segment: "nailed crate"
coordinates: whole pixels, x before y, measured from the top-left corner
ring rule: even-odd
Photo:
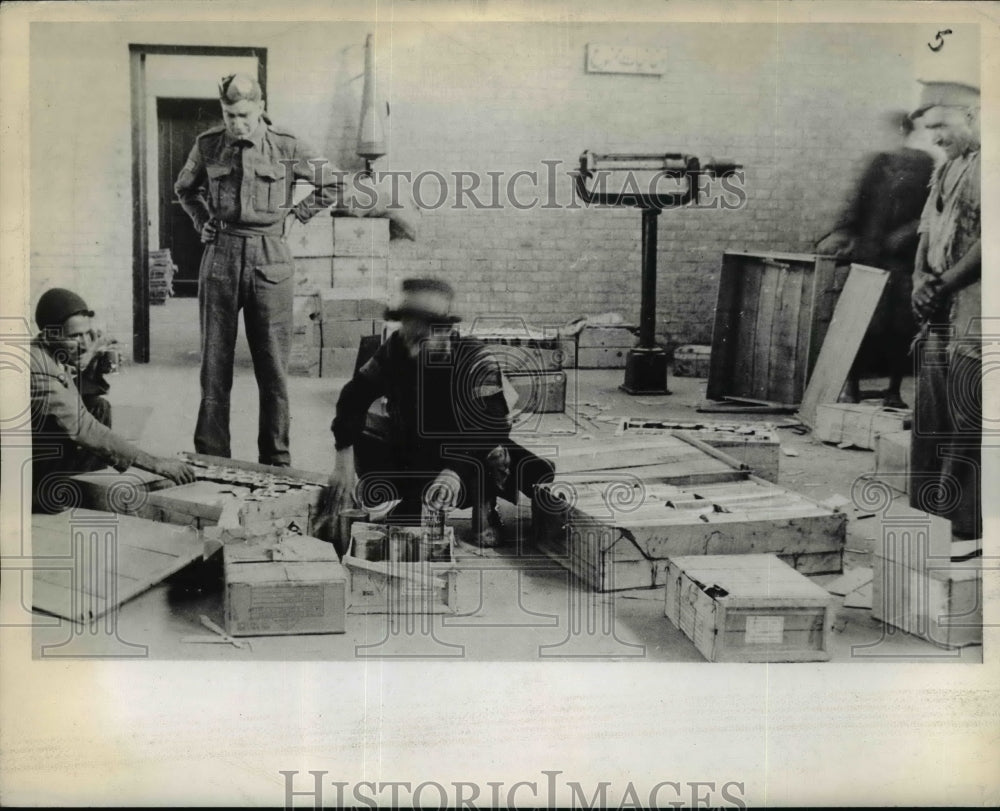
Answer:
[[[576,367],[584,369],[597,368],[625,368],[628,351],[637,345],[638,341],[633,328],[622,326],[588,326],[579,333],[576,348]]]
[[[519,396],[513,410],[519,412],[548,413],[561,413],[565,411],[566,402],[567,380],[566,372],[561,371],[551,371],[547,372],[525,373],[508,372],[505,376]]]
[[[911,431],[900,431],[898,432],[886,432],[878,434],[875,439],[875,477],[902,493],[909,493]]]
[[[897,433],[909,430],[912,420],[912,410],[906,409],[886,408],[878,405],[868,404],[833,403],[817,405],[813,435],[821,441],[838,444],[846,444],[865,449],[874,449],[877,437],[884,433]]]
[[[425,613],[458,613],[463,589],[461,574],[455,562],[453,528],[446,526],[443,540],[431,542],[420,527],[398,527],[357,522],[351,525],[351,544],[343,560],[351,578],[347,613],[385,613],[402,614]]]
[[[539,487],[532,505],[534,535],[543,550],[598,591],[656,587],[665,584],[667,559],[678,555],[775,553],[802,572],[811,574],[841,572],[847,515],[752,475],[721,452],[689,438],[669,436],[616,441],[552,456],[557,471],[553,482]],[[594,469],[594,464],[616,464],[614,468]]]
[[[709,375],[711,347],[699,345],[685,345],[677,348],[674,353],[673,362],[673,374],[677,377],[686,377],[705,378]]]
[[[669,561],[665,595],[665,615],[691,639],[707,660],[715,662],[783,662],[828,661],[834,601],[830,594],[771,554],[754,555],[677,556]]]
[[[806,254],[726,252],[723,257],[713,334],[707,393],[709,399],[746,398],[791,405],[800,403],[832,318],[839,291],[834,258]]]
[[[233,636],[344,633],[346,620],[347,574],[332,546],[315,538],[297,535],[286,535],[278,539],[260,538],[226,544],[223,551],[224,571],[224,611],[226,632]]]
[[[883,520],[882,538],[877,542],[872,557],[873,578],[872,617],[944,648],[953,648],[982,643],[983,604],[982,557],[952,560],[952,550],[959,545],[952,543],[950,522],[944,519],[896,506],[899,517]]]

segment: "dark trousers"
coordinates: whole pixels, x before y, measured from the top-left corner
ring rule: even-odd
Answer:
[[[947,329],[933,329],[919,348],[916,375],[916,395],[911,444],[910,503],[912,507],[949,519],[955,536],[961,538],[982,538],[981,469],[982,400],[981,359],[949,351]]]
[[[50,419],[46,419],[40,430],[33,432],[32,441],[32,512],[53,513],[79,506],[83,499],[69,480],[73,475],[102,469],[107,466],[106,461],[76,443]],[[110,403],[102,396],[82,396],[83,405],[92,416],[108,428],[112,428],[112,409]]]
[[[194,439],[196,452],[229,458],[231,454],[229,426],[235,345],[241,308],[259,393],[258,453],[261,464],[290,465],[287,377],[292,333],[293,265],[289,249],[281,236],[257,235],[240,236],[220,231],[214,243],[207,246],[201,262],[199,285],[199,303],[201,334],[201,400]]]

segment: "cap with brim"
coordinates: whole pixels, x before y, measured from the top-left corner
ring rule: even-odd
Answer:
[[[968,84],[956,82],[921,81],[921,91],[919,105],[909,116],[912,121],[921,117],[927,110],[937,106],[960,107],[969,107],[978,106],[980,102],[980,92],[978,88]]]
[[[41,330],[54,329],[62,327],[66,320],[75,315],[85,315],[93,318],[94,313],[80,296],[69,290],[61,288],[52,288],[44,293],[39,299],[36,307],[35,316],[36,323]]]
[[[419,319],[430,323],[445,324],[453,324],[461,322],[462,318],[460,316],[447,314],[445,315],[429,310],[413,307],[401,306],[401,307],[385,309],[384,316],[385,320],[393,321],[397,321],[403,318],[410,318]]]

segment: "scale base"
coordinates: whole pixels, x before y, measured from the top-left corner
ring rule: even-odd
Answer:
[[[667,354],[662,348],[638,348],[630,350],[626,359],[625,380],[619,389],[631,395],[667,395],[671,393],[667,387]]]

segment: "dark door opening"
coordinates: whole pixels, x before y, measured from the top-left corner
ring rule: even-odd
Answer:
[[[158,150],[159,249],[169,249],[177,269],[173,284],[174,296],[192,297],[197,295],[199,267],[203,251],[203,246],[190,218],[180,205],[173,191],[174,184],[199,134],[221,122],[219,101],[212,99],[178,98],[157,98]]]

